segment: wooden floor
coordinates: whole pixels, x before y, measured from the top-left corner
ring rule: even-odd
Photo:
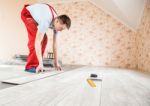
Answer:
[[[34,80],[30,82],[0,90],[0,106],[25,106],[29,105],[30,106],[150,106],[150,75],[148,74],[143,73],[131,70],[113,68],[93,67],[87,66],[85,67],[73,68],[68,71],[63,72],[63,73],[37,80]],[[1,67],[0,65],[0,80],[15,78],[15,79],[26,76],[32,76],[33,74],[22,72],[24,71],[17,71],[22,69],[18,67],[17,66],[13,68],[7,67]],[[92,87],[88,84],[87,79],[89,79],[89,77],[91,73],[93,73],[98,74],[98,78],[102,79],[102,81],[93,81],[96,85],[96,87]],[[18,68],[18,70],[15,69]]]

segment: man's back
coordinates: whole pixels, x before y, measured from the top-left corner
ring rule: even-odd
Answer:
[[[35,3],[37,4],[33,4],[27,7],[27,9],[30,13],[31,15],[38,24],[39,30],[42,32],[46,32],[46,31],[50,26],[52,21],[53,15],[54,13],[54,17],[56,17],[57,16],[53,10],[52,9],[53,13],[52,15],[52,13],[48,5],[46,4],[45,4]]]

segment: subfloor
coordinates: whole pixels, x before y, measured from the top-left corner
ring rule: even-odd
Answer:
[[[64,72],[55,74],[53,74],[57,71],[50,71],[45,74],[54,73],[47,77],[43,77],[44,73],[40,75],[42,76],[37,75],[40,79],[32,80],[32,76],[34,78],[37,76],[34,74],[28,73],[23,71],[24,67],[21,65],[0,65],[0,81],[6,80],[8,79],[13,81],[17,81],[24,77],[21,82],[25,81],[27,83],[20,83],[20,85],[5,84],[3,83],[0,84],[0,106],[24,106],[28,105],[33,106],[150,106],[150,74],[132,70],[124,69],[110,68],[102,67],[82,66],[64,65],[63,68]],[[97,74],[99,80],[92,80],[97,87],[92,87],[87,81],[87,79],[90,79],[90,74]],[[31,80],[27,82],[28,78]]]

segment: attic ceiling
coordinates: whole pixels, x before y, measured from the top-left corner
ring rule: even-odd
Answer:
[[[88,1],[92,3],[103,10],[104,11],[112,16],[128,27],[133,30],[136,31],[140,23],[141,19],[143,15],[144,8],[146,4],[147,0],[38,0],[36,1],[43,2],[63,2],[63,3],[67,2],[84,1]]]

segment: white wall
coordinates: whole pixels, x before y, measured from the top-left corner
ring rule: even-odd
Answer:
[[[27,46],[27,32],[23,23],[20,17],[20,14],[24,4],[28,3],[32,3],[36,1],[32,0],[19,0],[21,1],[15,0],[0,0],[0,60],[6,61],[12,58],[13,55],[17,53],[21,53],[23,54],[28,52]]]

